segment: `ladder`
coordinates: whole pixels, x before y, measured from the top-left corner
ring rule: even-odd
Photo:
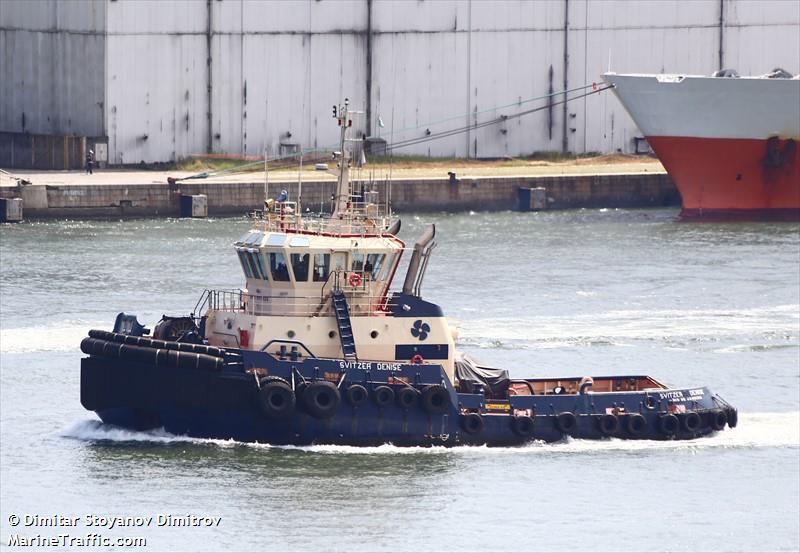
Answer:
[[[333,294],[332,298],[341,344],[342,351],[345,358],[351,360],[357,359],[356,349],[350,317],[348,304],[345,296],[343,290],[335,290]]]

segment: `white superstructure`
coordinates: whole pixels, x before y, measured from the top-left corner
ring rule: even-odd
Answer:
[[[419,290],[433,243],[433,228],[414,246],[402,293],[390,294],[390,287],[406,245],[395,236],[400,224],[392,218],[387,206],[378,202],[378,192],[355,184],[349,180],[350,153],[348,132],[352,127],[352,113],[346,100],[334,113],[340,128],[341,149],[337,152],[338,191],[333,199],[335,207],[331,216],[303,214],[301,205],[284,197],[266,200],[264,210],[255,214],[254,227],[234,243],[246,281],[246,289],[229,291],[208,290],[201,301],[205,323],[205,335],[210,345],[268,351],[279,357],[296,359],[311,356],[354,362],[361,360],[442,364],[452,381],[454,370],[454,335],[439,307],[421,300]]]

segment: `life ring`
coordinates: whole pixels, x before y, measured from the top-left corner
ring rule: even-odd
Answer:
[[[647,426],[647,422],[644,416],[640,414],[632,414],[628,415],[626,427],[628,432],[631,436],[638,436],[642,434]]]
[[[338,407],[341,398],[339,390],[333,383],[326,381],[317,381],[309,384],[302,393],[302,400],[308,413],[314,417],[320,419],[326,419],[334,416]]]
[[[357,287],[361,285],[362,281],[362,278],[360,274],[356,273],[351,273],[348,279],[349,284],[353,287]]]
[[[611,413],[607,413],[598,417],[597,422],[598,428],[603,435],[609,436],[614,434],[618,431],[619,427],[619,420],[617,416]]]
[[[565,434],[570,434],[576,429],[577,425],[577,419],[575,415],[571,412],[565,411],[557,415],[555,419],[555,425],[558,430]]]
[[[295,406],[295,395],[289,384],[284,379],[277,377],[266,377],[259,380],[258,400],[263,413],[269,418],[278,419],[282,419],[288,417],[293,413]]]
[[[461,420],[461,425],[464,431],[470,434],[475,434],[479,433],[483,430],[484,426],[483,418],[479,414],[475,413],[471,413],[464,416]]]
[[[423,356],[419,354],[415,354],[411,359],[411,364],[418,365],[419,365],[423,364],[424,360]]]

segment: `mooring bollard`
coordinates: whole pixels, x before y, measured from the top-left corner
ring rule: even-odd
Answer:
[[[0,222],[20,222],[23,218],[23,200],[20,198],[2,198],[0,201]]]
[[[181,195],[180,200],[180,216],[184,217],[203,218],[207,217],[208,212],[207,195]]]

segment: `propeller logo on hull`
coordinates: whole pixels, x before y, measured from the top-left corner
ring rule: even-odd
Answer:
[[[431,329],[429,325],[421,320],[416,320],[413,325],[410,332],[413,336],[421,341],[426,340]]]

